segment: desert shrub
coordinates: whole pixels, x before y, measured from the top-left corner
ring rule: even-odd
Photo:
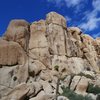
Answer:
[[[82,73],[77,74],[80,76],[83,76],[87,78],[89,78],[93,80],[94,80],[94,77],[88,74],[85,74],[81,72]]]
[[[56,71],[59,71],[59,66],[57,65],[55,65],[54,68]]]
[[[92,84],[89,84],[87,90],[88,93],[99,94],[100,92],[100,87],[96,85]]]
[[[91,97],[87,96],[83,96],[78,94],[71,90],[67,87],[68,88],[62,87],[63,91],[64,92],[60,95],[66,96],[66,97],[70,99],[68,100],[93,100]]]

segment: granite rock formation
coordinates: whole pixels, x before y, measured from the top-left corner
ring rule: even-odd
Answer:
[[[68,87],[72,90],[79,94],[85,95],[88,94],[87,90],[89,83],[93,83],[94,85],[98,85],[100,88],[100,38],[94,39],[88,35],[87,35],[81,32],[83,31],[77,27],[69,27],[65,24],[67,23],[65,18],[61,15],[60,15],[55,12],[51,12],[46,16],[46,20],[42,20],[34,22],[30,24],[27,21],[23,20],[12,20],[8,26],[7,31],[3,34],[5,35],[0,38],[0,100],[56,100],[55,97],[56,99],[57,85],[59,88],[58,92],[61,94],[63,91],[61,87],[62,86]],[[70,100],[66,97],[62,96],[58,96],[58,100]],[[59,78],[64,80],[60,80],[60,86],[58,83]],[[87,77],[86,77],[87,75],[92,77],[93,78]]]

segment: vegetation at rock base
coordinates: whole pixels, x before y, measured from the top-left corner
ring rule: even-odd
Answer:
[[[92,84],[89,84],[87,90],[88,93],[99,94],[100,92],[100,87],[96,85]]]
[[[61,95],[66,97],[70,100],[94,100],[89,96],[87,95],[85,96],[78,94],[71,90],[69,89],[71,88],[67,87],[65,88],[64,86],[62,87],[63,93],[61,94],[59,94],[58,90],[59,92],[59,88],[60,80],[64,81],[63,80],[62,78],[61,80],[61,73],[59,71],[59,66],[57,65],[53,67],[55,68],[54,69],[59,72],[60,77],[59,75],[57,83],[56,96],[56,100],[57,100],[58,95]],[[95,78],[90,75],[85,75],[84,73],[80,73],[78,75],[80,76],[84,76],[91,79],[93,79]],[[75,75],[73,73],[71,76],[71,81]]]
[[[62,87],[63,91],[64,92],[60,95],[62,95],[66,97],[70,100],[93,100],[91,97],[87,96],[83,96],[78,94],[71,90],[67,87],[68,88]]]
[[[59,66],[57,65],[55,65],[54,68],[57,72],[59,70]]]

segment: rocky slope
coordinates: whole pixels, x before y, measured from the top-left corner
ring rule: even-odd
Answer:
[[[46,20],[42,20],[34,22],[31,24],[24,20],[12,20],[9,24],[7,29],[3,37],[0,38],[0,100],[55,100],[57,93],[62,94],[63,90],[62,90],[61,86],[68,87],[72,90],[76,92],[78,94],[84,95],[84,96],[88,94],[87,89],[90,83],[91,83],[100,87],[100,38],[94,39],[88,35],[82,33],[82,31],[77,27],[67,27],[66,24],[66,19],[62,16],[58,14],[55,12],[51,12],[46,16]],[[66,100],[69,99],[63,96],[58,96],[58,100]],[[97,96],[98,95],[95,95],[91,94],[93,99],[96,100]],[[58,86],[60,88],[57,90]]]

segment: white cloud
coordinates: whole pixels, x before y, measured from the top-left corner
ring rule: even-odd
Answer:
[[[84,0],[64,0],[68,8],[69,7],[73,7],[78,5]]]
[[[95,16],[91,16],[89,15],[87,19],[87,22],[83,23],[82,22],[80,26],[79,24],[79,27],[87,31],[91,31],[99,27],[98,26],[98,25],[100,21],[100,18],[98,18]]]
[[[93,0],[92,4],[94,8],[96,11],[100,11],[100,0]]]
[[[62,5],[60,4],[63,3],[68,7],[74,7],[78,5],[83,1],[85,0],[46,0],[49,2],[56,3],[57,7],[58,6]]]
[[[65,6],[69,8],[73,7],[75,9],[73,11],[76,13],[80,12],[83,7],[84,7],[84,3],[87,1],[84,0],[47,0],[48,2],[56,4],[54,5],[59,8]]]
[[[97,28],[98,28],[100,21],[100,17],[97,17],[97,13],[98,14],[100,10],[100,5],[99,7],[100,1],[100,0],[93,0],[92,5],[93,6],[93,10],[90,12],[85,13],[86,15],[83,19],[87,20],[86,21],[86,22],[80,24],[79,27],[87,31],[91,31]]]

